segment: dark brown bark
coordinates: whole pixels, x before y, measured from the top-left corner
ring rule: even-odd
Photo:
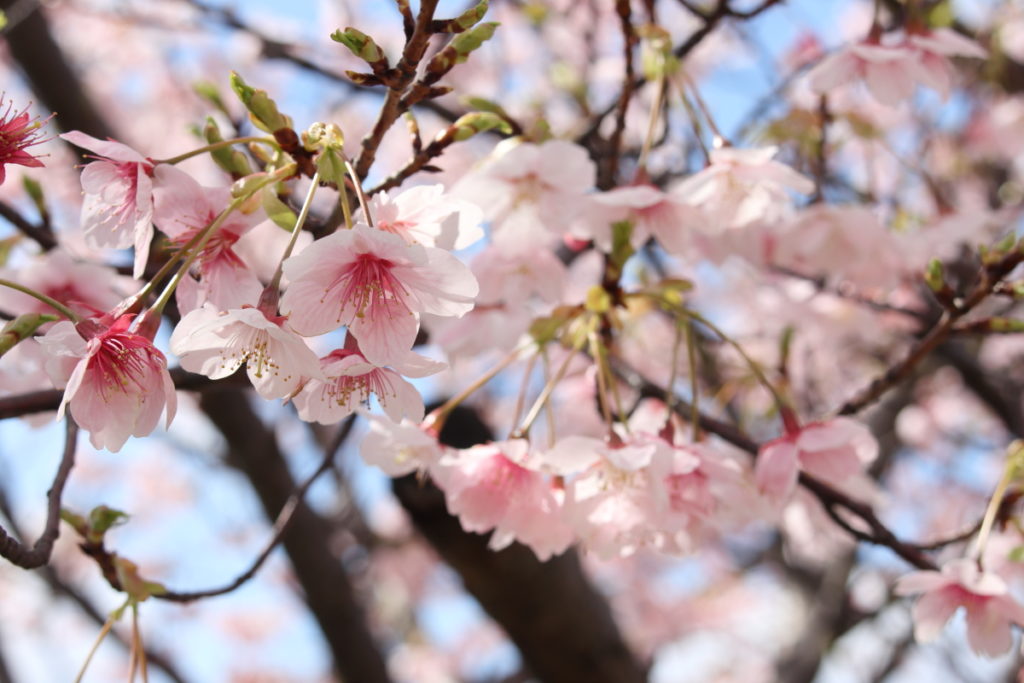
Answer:
[[[624,642],[606,601],[593,587],[583,572],[578,556],[573,550],[542,564],[529,548],[517,543],[499,552],[488,549],[488,536],[464,532],[457,519],[448,514],[442,492],[430,483],[420,483],[414,475],[393,481],[394,491],[416,526],[446,562],[459,573],[467,590],[504,629],[519,649],[526,666],[539,680],[552,683],[583,681],[590,683],[640,683],[646,679],[645,672]],[[442,442],[463,447],[489,440],[490,434],[487,428],[471,410],[458,409],[449,419],[441,436]]]

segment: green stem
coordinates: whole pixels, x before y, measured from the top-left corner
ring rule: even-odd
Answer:
[[[587,336],[581,334],[554,376],[547,383],[529,411],[521,426],[513,432],[513,436],[525,436],[559,382],[567,372],[570,362],[587,340]]]
[[[348,159],[345,159],[345,166],[350,176],[361,207],[363,211],[364,217],[366,224],[372,226],[374,225],[372,217],[369,211],[367,200],[358,175]]]
[[[256,183],[244,194],[232,200],[230,204],[205,228],[197,236],[197,240],[191,252],[153,305],[152,310],[158,313],[162,312],[176,288],[195,260],[201,253],[205,245],[212,236],[228,217],[232,213],[259,191],[265,187],[291,175],[295,172],[296,165],[292,163],[269,174]]]
[[[319,184],[319,171],[316,171],[313,176],[307,193],[293,229],[291,237],[280,260],[270,284],[268,288],[277,289],[280,285],[283,269],[283,262],[290,257],[310,211],[312,201]]]
[[[763,386],[769,391],[780,413],[784,416],[792,413],[790,406],[783,398],[773,384],[768,380],[759,364],[748,355],[741,345],[700,314],[688,309],[683,309],[683,313],[693,320],[700,323],[709,329],[717,336],[736,350],[748,365],[758,381]]]
[[[218,141],[171,158],[154,161],[157,164],[164,164],[173,165],[207,152],[214,151],[237,144],[254,143],[260,143],[270,145],[276,149],[280,149],[278,143],[272,139],[261,136],[251,136],[234,139]]]
[[[995,522],[1004,497],[1009,487],[1019,473],[1020,460],[1024,454],[1024,442],[1016,441],[1010,446],[1011,450],[1004,471],[990,500],[974,546],[973,556],[980,565],[982,556],[990,534]]]
[[[64,305],[50,297],[25,286],[19,284],[5,279],[0,278],[0,286],[4,286],[19,291],[36,299],[46,304],[60,313],[66,318],[72,322],[76,323],[80,321],[80,317]]]

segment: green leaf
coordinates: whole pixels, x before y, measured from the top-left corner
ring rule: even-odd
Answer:
[[[631,240],[633,225],[631,221],[627,220],[612,223],[612,248],[610,258],[612,266],[616,269],[618,275],[620,275],[625,262],[635,253],[635,249],[632,247]]]
[[[926,283],[933,292],[937,292],[941,291],[945,288],[944,271],[944,267],[941,261],[933,258],[929,263],[926,269],[924,276]]]

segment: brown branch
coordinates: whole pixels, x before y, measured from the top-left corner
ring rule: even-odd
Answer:
[[[279,513],[272,527],[273,533],[264,548],[251,564],[249,568],[227,584],[218,588],[186,592],[169,591],[153,596],[159,599],[176,602],[190,602],[200,599],[228,594],[240,587],[254,577],[282,540],[289,529],[295,512],[308,490],[321,475],[331,468],[336,455],[350,433],[354,422],[354,414],[343,422],[330,442],[324,449],[324,454],[319,466],[290,496]]]
[[[282,540],[307,604],[317,622],[331,652],[339,674],[343,680],[364,683],[384,683],[390,680],[384,660],[368,627],[363,609],[343,564],[333,552],[335,528],[303,502],[299,502],[292,515],[291,530]],[[248,478],[262,505],[268,519],[276,519],[297,487],[273,432],[256,414],[243,391],[226,391],[215,394],[205,393],[200,396],[200,405],[224,436],[228,445],[228,457]]]
[[[673,50],[674,56],[679,59],[683,59],[693,51],[707,36],[711,34],[721,21],[728,17],[740,19],[749,19],[755,17],[780,2],[782,0],[765,0],[759,5],[748,11],[740,11],[732,10],[729,6],[729,0],[720,0],[713,11],[702,15],[704,24],[698,29],[685,41]],[[613,113],[618,107],[619,97],[614,102],[603,110],[594,115],[585,131],[577,137],[577,142],[581,144],[594,138],[605,118]],[[641,75],[633,81],[630,85],[633,90],[639,89],[647,83],[647,79]]]
[[[431,26],[433,15],[439,0],[422,0],[412,34],[407,40],[401,58],[396,66],[393,82],[388,85],[388,90],[374,126],[361,142],[361,150],[355,164],[356,173],[360,179],[365,178],[374,162],[377,150],[384,136],[404,110],[401,102],[404,92],[416,77],[417,68],[424,55],[431,36]]]
[[[57,246],[57,241],[51,230],[43,225],[37,225],[31,222],[23,216],[15,209],[5,202],[0,201],[0,216],[22,233],[39,244],[43,251],[48,251]]]
[[[826,512],[839,526],[859,540],[889,548],[912,565],[925,569],[936,569],[935,563],[923,553],[917,545],[900,540],[877,516],[871,506],[856,500],[827,483],[803,472],[799,476],[799,483],[819,500]],[[698,420],[701,428],[720,437],[737,447],[756,457],[760,449],[759,444],[734,426],[698,412]],[[618,367],[615,372],[637,390],[641,396],[663,400],[666,395],[665,389],[647,380],[634,371]],[[693,413],[692,404],[677,396],[672,409],[683,419],[688,421]],[[840,512],[844,510],[858,518],[867,527],[867,531],[854,527]]]
[[[863,390],[843,404],[837,411],[838,416],[855,414],[871,404],[891,388],[908,377],[920,362],[941,344],[952,332],[957,321],[984,300],[992,291],[998,282],[1012,271],[1024,258],[1024,252],[1015,249],[996,262],[982,266],[978,278],[977,283],[963,301],[945,310],[936,324],[922,337],[913,346],[901,361],[892,366]]]
[[[78,427],[69,415],[66,419],[66,436],[62,457],[52,484],[47,494],[47,517],[43,531],[31,548],[21,542],[13,535],[0,528],[0,555],[19,567],[33,569],[44,565],[48,562],[60,531],[60,515],[62,494],[74,463],[77,441]]]
[[[623,41],[623,55],[624,65],[623,84],[615,110],[615,125],[609,140],[607,157],[601,165],[601,176],[598,180],[598,188],[607,190],[614,187],[622,152],[622,142],[626,124],[626,118],[630,102],[636,89],[635,83],[637,82],[633,59],[633,51],[638,39],[636,32],[632,24],[630,0],[616,0],[615,7],[619,20]]]

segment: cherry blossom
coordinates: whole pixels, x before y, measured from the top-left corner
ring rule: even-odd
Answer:
[[[60,136],[77,146],[100,155],[97,161],[87,164],[82,172],[81,181],[84,195],[81,218],[87,244],[94,247],[122,249],[135,246],[134,277],[140,277],[145,268],[153,235],[153,207],[152,200],[154,163],[128,146],[112,140],[103,141],[78,131],[73,131]]]
[[[529,546],[542,561],[566,550],[572,541],[572,531],[561,519],[563,493],[539,469],[540,463],[530,452],[528,443],[520,438],[503,442],[496,442],[448,452],[430,472],[445,492],[449,511],[458,516],[464,530],[482,533],[494,529],[489,545],[495,551],[505,547],[515,540]]]
[[[389,476],[396,477],[433,467],[442,456],[442,448],[435,438],[414,424],[406,420],[399,423],[388,418],[360,411],[368,419],[368,432],[361,443],[360,452],[364,461],[383,470]]]
[[[913,31],[908,33],[906,39],[907,44],[916,49],[918,58],[916,74],[920,82],[937,91],[944,99],[948,97],[954,78],[954,71],[948,57],[966,57],[978,59],[984,59],[988,56],[986,50],[974,41],[945,26],[928,31]]]
[[[710,163],[706,168],[677,184],[671,191],[678,199],[701,210],[705,218],[701,225],[704,230],[715,233],[732,228],[743,228],[753,224],[774,222],[785,216],[791,205],[789,190],[807,195],[814,190],[814,182],[773,158],[779,150],[775,146],[760,148],[744,149],[728,147],[717,148],[710,152]]]
[[[368,208],[378,229],[400,235],[409,243],[452,250],[466,248],[483,237],[483,231],[480,225],[483,213],[476,205],[446,195],[444,185],[415,186],[391,197],[387,192],[381,192],[370,198]],[[355,214],[355,219],[367,222],[360,208]]]
[[[132,316],[126,314],[111,322],[107,319],[88,319],[76,325],[67,320],[58,323],[39,341],[52,357],[46,368],[56,386],[65,390],[58,412],[59,420],[68,408],[76,422],[89,433],[92,446],[118,452],[130,436],[147,436],[154,430],[165,407],[168,426],[175,415],[176,399],[175,388],[168,372],[165,357],[147,337],[129,331]]]
[[[331,424],[338,422],[354,412],[359,404],[369,401],[371,394],[375,396],[388,417],[396,423],[405,418],[417,423],[425,417],[423,401],[418,391],[395,370],[379,367],[367,361],[360,352],[339,348],[320,359],[321,370],[325,380],[311,378],[293,399],[300,418],[307,421]],[[414,361],[397,366],[404,375],[417,377],[435,373],[446,367],[441,363],[429,362],[414,364],[418,356],[410,352]]]
[[[57,247],[35,257],[20,268],[2,275],[31,289],[46,295],[69,307],[74,312],[81,315],[92,315],[112,309],[124,298],[120,292],[121,280],[128,281],[110,268],[86,261],[77,260],[63,248]],[[11,289],[0,288],[0,309],[22,313],[31,312],[54,313],[53,309],[36,299]]]
[[[213,379],[222,379],[232,374],[245,364],[249,378],[258,393],[268,399],[289,397],[297,391],[305,378],[322,378],[319,360],[302,338],[292,331],[284,318],[270,318],[257,308],[249,307],[221,311],[207,303],[183,317],[172,334],[170,341],[171,350],[179,357],[182,367]]]
[[[412,346],[418,330],[420,313],[459,317],[471,310],[479,287],[468,268],[452,255],[441,249],[408,244],[399,236],[358,224],[353,229],[340,231],[320,240],[284,263],[284,273],[291,281],[281,300],[281,308],[296,331],[307,336],[325,333],[345,324],[358,340],[364,357],[378,366],[400,363]]]
[[[674,194],[667,193],[651,185],[635,185],[615,189],[592,196],[593,206],[588,216],[574,224],[574,234],[579,237],[593,239],[600,249],[609,253],[612,247],[611,224],[627,219],[632,222],[631,244],[637,248],[653,237],[669,252],[679,254],[685,253],[690,245],[690,233],[698,227],[703,217],[701,212]]]
[[[12,114],[13,102],[8,102],[7,109],[0,114],[0,184],[4,183],[6,176],[6,165],[11,164],[29,167],[42,167],[43,163],[37,157],[24,150],[30,147],[43,143],[47,140],[41,137],[41,128],[46,122],[30,116],[27,109]],[[3,98],[0,96],[0,107],[3,107]]]
[[[596,178],[596,168],[583,148],[563,140],[549,140],[539,145],[511,140],[499,144],[490,157],[480,168],[463,179],[453,190],[454,195],[476,204],[483,210],[485,218],[494,222],[497,227],[495,238],[498,242],[538,244],[550,243],[552,239],[565,233],[574,217],[585,204],[585,193],[592,189]]]
[[[861,424],[849,418],[839,417],[826,421],[807,425],[780,438],[762,445],[756,461],[755,474],[758,487],[771,500],[777,503],[785,502],[794,491],[800,470],[833,483],[842,483],[858,474],[878,456],[878,446],[869,430]]]
[[[1010,594],[1006,582],[999,575],[982,570],[974,559],[962,558],[946,562],[939,571],[918,571],[900,577],[894,588],[896,595],[922,594],[913,607],[914,633],[916,640],[923,643],[935,639],[956,611],[961,607],[965,608],[969,646],[978,654],[993,657],[1006,653],[1013,646],[1011,623],[1024,627],[1024,608]]]
[[[183,278],[176,291],[177,301],[182,314],[187,313],[209,301],[222,310],[256,304],[262,289],[261,283],[234,249],[235,243],[265,217],[262,211],[233,211],[206,242],[196,262],[198,281],[190,277]],[[156,168],[155,175],[158,186],[154,191],[154,224],[170,238],[172,245],[181,248],[206,227],[226,208],[231,199],[229,188],[203,188],[192,177],[177,168],[163,165]]]

